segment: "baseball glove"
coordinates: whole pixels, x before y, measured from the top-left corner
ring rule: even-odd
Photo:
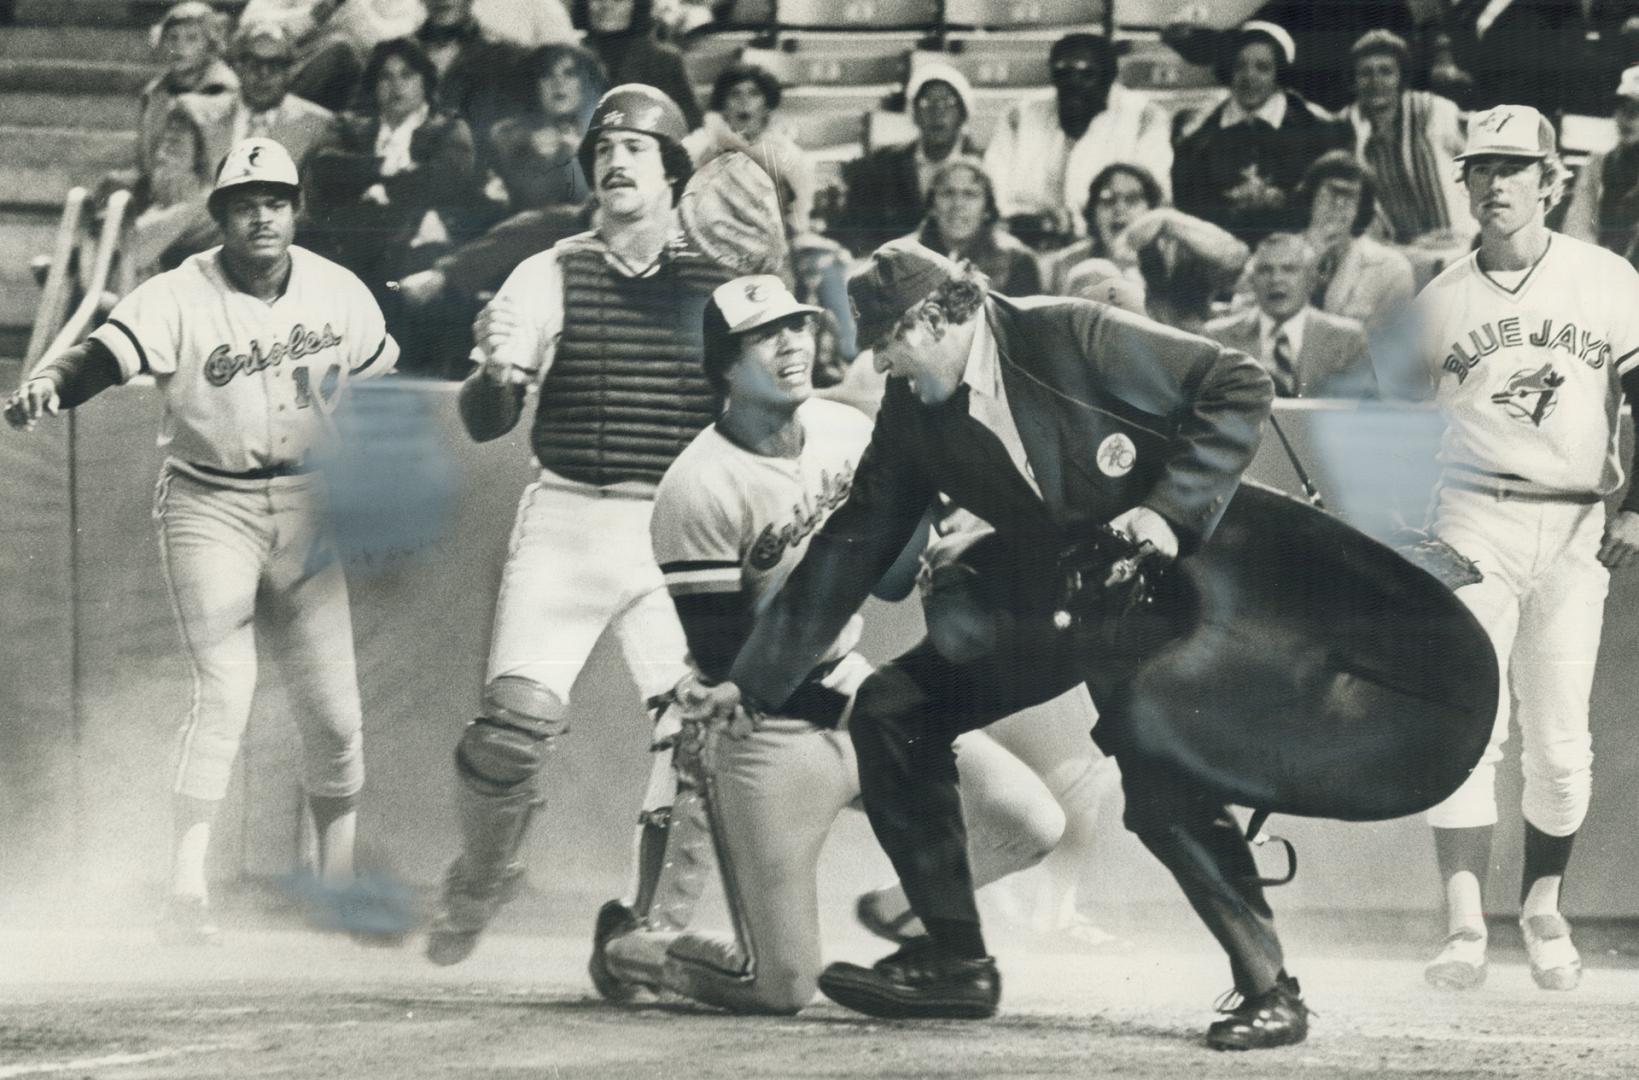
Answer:
[[[693,174],[680,200],[679,208],[684,230],[694,245],[724,268],[738,275],[778,272],[786,263],[787,246],[778,197],[773,181],[758,163],[740,151],[729,151],[714,158]]]
[[[1483,580],[1483,574],[1472,561],[1445,542],[1423,531],[1412,529],[1401,529],[1391,537],[1391,545],[1398,554],[1433,577],[1451,591]]]

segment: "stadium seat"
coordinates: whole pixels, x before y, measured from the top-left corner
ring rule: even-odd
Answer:
[[[853,86],[902,83],[906,75],[906,56],[910,43],[904,39],[872,40],[855,40],[832,47],[806,40],[799,45],[774,49],[748,48],[741,52],[740,61],[759,65],[771,73],[785,86]]]
[[[767,27],[774,21],[775,7],[775,0],[733,0],[729,10],[715,22],[714,27],[752,28]]]
[[[940,0],[777,0],[775,7],[775,20],[781,27],[794,27],[851,29],[936,28],[940,23]]]
[[[944,63],[956,68],[976,87],[1023,87],[1047,85],[1049,81],[1048,56],[1051,39],[968,37],[953,37],[946,42],[947,51],[919,50],[911,54],[911,70],[925,63]]]
[[[1081,25],[1101,26],[1106,14],[1106,4],[1101,0],[946,0],[944,7],[944,22],[947,27],[961,27],[985,29],[1027,29]]]

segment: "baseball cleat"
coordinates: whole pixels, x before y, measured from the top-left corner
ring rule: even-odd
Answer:
[[[1306,1040],[1309,1011],[1302,999],[1300,986],[1295,978],[1282,974],[1273,988],[1258,994],[1243,997],[1238,991],[1231,991],[1219,1011],[1227,1014],[1225,1019],[1214,1022],[1208,1029],[1207,1044],[1214,1049],[1239,1051],[1272,1048],[1296,1044]]]
[[[878,893],[874,891],[861,894],[856,901],[855,913],[857,921],[873,935],[899,945],[903,945],[924,935],[908,931],[911,923],[917,923],[917,916],[909,907],[897,917],[889,918],[882,914],[878,905]]]
[[[641,987],[622,979],[611,970],[606,951],[610,941],[638,929],[639,923],[635,914],[618,900],[609,900],[599,910],[595,921],[592,953],[588,963],[588,972],[595,988],[603,999],[616,1003],[629,1003],[636,997]]]
[[[211,918],[207,901],[202,897],[172,894],[163,901],[156,929],[161,943],[168,946],[196,946],[219,945],[221,941],[220,929]]]
[[[425,954],[430,961],[441,966],[449,966],[465,960],[474,950],[480,935],[500,906],[514,897],[521,886],[524,872],[522,864],[513,862],[493,883],[480,883],[465,874],[463,858],[457,858],[446,874],[440,905],[429,926]]]
[[[832,963],[819,975],[819,988],[832,1000],[848,1008],[875,1017],[895,1019],[914,1018],[983,1019],[994,1017],[999,1003],[1001,980],[993,957],[974,959],[950,956],[927,936],[913,939],[902,948],[868,968],[848,963]]]
[[[1487,968],[1486,953],[1487,935],[1475,929],[1466,927],[1451,933],[1445,940],[1440,952],[1424,968],[1425,981],[1431,986],[1442,989],[1461,990],[1476,988],[1485,983]]]
[[[1582,970],[1580,957],[1571,939],[1569,924],[1559,913],[1522,917],[1520,924],[1533,979],[1540,988],[1547,990],[1571,990],[1579,985]]]

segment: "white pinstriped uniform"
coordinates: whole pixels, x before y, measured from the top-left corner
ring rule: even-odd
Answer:
[[[1639,366],[1639,272],[1615,253],[1564,235],[1551,234],[1548,249],[1532,269],[1508,275],[1486,273],[1473,253],[1438,276],[1419,296],[1421,354],[1430,364],[1437,401],[1448,424],[1440,449],[1444,472],[1434,503],[1434,532],[1477,564],[1485,579],[1456,593],[1487,628],[1498,653],[1503,685],[1492,742],[1466,784],[1428,815],[1437,828],[1462,828],[1495,824],[1494,771],[1508,733],[1510,686],[1523,739],[1524,815],[1538,829],[1551,836],[1567,836],[1579,827],[1589,805],[1592,755],[1588,707],[1610,575],[1597,558],[1605,523],[1604,499],[1624,483],[1617,445],[1622,378]]]
[[[367,288],[347,270],[299,247],[290,248],[292,267],[286,292],[269,303],[238,290],[222,271],[219,248],[193,256],[175,270],[150,279],[122,301],[92,337],[112,351],[124,380],[150,373],[163,395],[165,413],[158,443],[170,452],[157,485],[154,509],[164,570],[194,679],[192,702],[180,733],[175,792],[203,800],[222,799],[249,713],[260,659],[279,667],[303,739],[306,789],[315,796],[353,796],[363,784],[359,699],[345,578],[328,530],[320,475],[306,470],[308,453],[332,430],[329,418],[351,379],[379,376],[395,364],[398,351]],[[256,634],[266,647],[258,657]]]

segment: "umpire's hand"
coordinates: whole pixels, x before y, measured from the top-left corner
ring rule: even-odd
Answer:
[[[60,411],[60,402],[55,381],[45,377],[37,377],[27,381],[6,400],[5,416],[8,423],[14,430],[31,431],[42,416],[56,416]]]

